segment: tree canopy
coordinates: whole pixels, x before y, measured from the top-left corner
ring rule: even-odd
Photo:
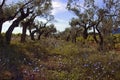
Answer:
[[[73,12],[77,17],[77,18],[72,20],[72,23],[76,24],[76,26],[82,27],[84,28],[83,35],[83,36],[86,40],[88,36],[88,29],[91,29],[92,27],[94,34],[94,36],[93,36],[95,40],[100,46],[105,46],[103,45],[104,43],[104,39],[106,36],[104,35],[112,33],[112,30],[117,27],[119,27],[120,23],[118,22],[120,22],[119,17],[120,19],[120,15],[119,12],[120,14],[119,8],[120,10],[120,5],[119,0],[101,0],[101,3],[103,4],[97,4],[96,0],[85,0],[83,1],[83,5],[79,4],[81,3],[81,0],[68,0],[67,8],[68,10]],[[96,30],[99,35],[99,40],[97,40],[96,35]]]

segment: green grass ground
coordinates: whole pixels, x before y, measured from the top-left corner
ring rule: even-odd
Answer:
[[[49,39],[42,39],[44,40],[34,42],[30,41],[22,44],[16,41],[12,41],[12,44],[8,46],[2,47],[0,49],[0,80],[9,80],[13,77],[14,78],[17,76],[19,79],[21,74],[24,78],[24,80],[27,78],[27,79],[32,78],[31,74],[35,76],[35,80],[120,80],[120,56],[119,52],[115,50],[111,50],[102,52],[100,52],[97,50],[97,46],[90,45],[86,44],[82,45],[81,43],[74,44],[70,42],[66,42],[61,40]]]

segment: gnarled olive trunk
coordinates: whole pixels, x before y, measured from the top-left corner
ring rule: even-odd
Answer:
[[[88,35],[88,31],[87,30],[89,29],[85,28],[84,29],[83,34],[83,38],[86,39],[87,39]]]
[[[102,50],[104,50],[104,44],[103,37],[101,33],[98,28],[99,27],[96,27],[97,33],[98,31],[99,40],[98,45],[99,43],[99,48],[100,52]]]
[[[35,41],[33,40],[35,40],[34,34],[38,31],[36,30],[35,30],[31,32],[31,40]]]
[[[2,28],[2,24],[4,24],[0,22],[0,34],[1,36]]]
[[[31,40],[32,40],[32,33],[30,25],[29,28],[28,28]]]
[[[96,36],[97,36],[97,33],[95,31],[95,27],[93,25],[93,37],[96,43],[98,44],[99,42]]]
[[[19,23],[29,15],[28,13],[24,14],[22,12],[22,15],[18,17],[15,21],[13,21],[12,25],[9,27],[5,35],[6,39],[6,42],[9,46],[11,39],[12,33],[15,27],[18,27]]]
[[[21,41],[22,43],[26,42],[26,36],[27,26],[23,26],[21,38]]]
[[[38,38],[39,41],[40,39],[42,34],[39,33]]]
[[[28,16],[29,16],[30,12],[28,7],[27,9],[27,13],[26,11],[25,13],[23,8],[20,10],[21,14],[15,21],[13,21],[12,25],[9,27],[5,35],[6,39],[6,42],[9,46],[11,39],[12,33],[15,27],[18,27],[19,23]]]
[[[45,31],[41,31],[41,33],[39,30],[38,40],[40,40],[41,36],[44,32]]]
[[[4,44],[4,38],[2,34],[2,24],[4,24],[0,22],[0,46],[3,46]]]
[[[6,39],[6,43],[9,44],[10,44],[12,33],[15,27],[19,25],[19,21],[15,20],[12,24],[8,29],[5,35]]]
[[[3,44],[3,37],[1,31],[2,33],[2,23],[0,21],[0,44]]]

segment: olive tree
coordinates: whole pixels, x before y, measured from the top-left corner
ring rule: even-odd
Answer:
[[[2,0],[0,4],[0,39],[2,39],[1,30],[2,32],[3,23],[7,21],[13,20],[17,15],[19,12],[20,11],[16,9],[19,7],[15,4],[6,4],[6,1],[8,0]]]
[[[20,26],[22,26],[22,28],[21,41],[22,43],[26,42],[26,35],[27,29],[31,27],[32,25],[33,27],[35,16],[33,14],[31,17],[24,19],[26,20],[21,21]]]
[[[101,0],[101,1],[103,5],[103,6],[96,4],[98,3],[94,0],[85,0],[83,1],[83,5],[81,5],[81,1],[79,0],[68,0],[68,4],[67,6],[68,10],[69,10],[73,12],[74,12],[77,17],[78,20],[76,21],[76,25],[80,25],[79,26],[84,28],[83,35],[85,36],[82,36],[86,39],[88,35],[88,29],[91,28],[93,29],[93,34],[94,32],[93,36],[97,44],[99,44],[100,48],[101,51],[103,49],[105,44],[104,43],[105,36],[104,35],[112,33],[112,31],[111,31],[114,27],[118,27],[119,25],[119,21],[120,21],[119,19],[120,15],[119,17],[120,10],[119,12],[120,6],[120,1],[118,0]],[[98,39],[96,34],[98,34],[99,39]],[[105,32],[107,33],[104,33]]]
[[[48,12],[51,8],[51,0],[30,0],[26,1],[27,0],[20,2],[18,3],[20,4],[16,4],[20,7],[16,8],[18,9],[16,10],[20,12],[17,14],[17,18],[16,16],[15,19],[8,29],[5,35],[6,39],[6,43],[9,44],[10,44],[12,33],[15,27],[18,27],[20,22],[26,18],[33,14],[35,14],[35,16],[40,16],[44,14],[44,13],[48,13]]]
[[[54,27],[54,25],[53,24],[49,25],[47,24],[54,20],[54,16],[49,13],[50,14],[46,14],[46,15],[42,17],[45,19],[45,23],[44,21],[36,20],[35,21],[32,27],[31,28],[30,30],[29,28],[29,32],[31,32],[30,35],[31,35],[31,39],[34,40],[35,40],[34,36],[36,32],[37,36],[36,34],[38,40],[40,40],[41,36],[46,33],[46,37],[48,32],[49,34],[49,29],[51,31]],[[50,28],[50,26],[51,26],[51,27]]]

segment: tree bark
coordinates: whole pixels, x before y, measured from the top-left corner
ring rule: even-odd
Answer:
[[[93,37],[96,43],[98,44],[98,40],[96,36],[97,36],[95,31],[95,27],[93,25]]]
[[[35,39],[34,34],[38,31],[36,30],[35,30],[31,32],[31,40],[35,41]]]
[[[9,46],[11,39],[12,33],[15,27],[19,27],[18,26],[20,22],[21,21],[27,17],[27,15],[28,17],[30,13],[31,13],[29,8],[28,7],[26,12],[25,13],[23,7],[22,9],[20,9],[21,14],[15,21],[14,20],[12,24],[8,29],[5,35],[6,39],[6,42]]]
[[[8,29],[5,35],[6,39],[6,42],[9,46],[11,39],[12,33],[15,27],[19,27],[18,26],[20,22],[21,21],[28,16],[23,16],[25,17],[21,16],[20,17],[16,19]]]
[[[32,33],[30,25],[29,28],[28,28],[31,40],[32,40],[32,34],[31,36]]]
[[[40,40],[42,34],[39,34],[38,36],[38,40]]]
[[[44,32],[45,31],[40,32],[39,30],[38,40],[40,40],[41,36]]]
[[[2,27],[3,23],[0,22],[0,36],[2,32]]]
[[[27,26],[23,26],[21,38],[21,41],[22,43],[26,42],[26,36]]]
[[[3,0],[1,6],[0,4],[0,8],[4,6],[2,5],[4,5],[6,0]]]
[[[9,46],[11,39],[12,33],[15,27],[18,26],[19,22],[18,21],[14,21],[13,23],[8,29],[5,35],[6,39],[6,44],[8,44]]]
[[[99,42],[99,50],[104,50],[104,44],[103,37],[101,33],[97,27],[96,26],[97,33],[98,31],[99,39],[100,39]]]
[[[86,39],[87,39],[88,35],[87,28],[84,27],[83,38]]]

